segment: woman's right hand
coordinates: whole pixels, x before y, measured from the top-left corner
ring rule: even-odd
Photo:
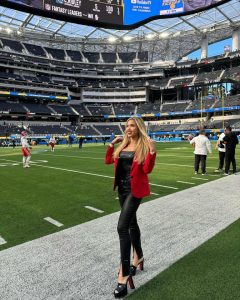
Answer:
[[[117,144],[123,141],[123,137],[121,136],[119,136],[115,138],[111,143],[113,145]]]

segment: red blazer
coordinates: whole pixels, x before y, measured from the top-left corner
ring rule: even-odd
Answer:
[[[131,182],[131,191],[133,196],[137,198],[142,198],[149,195],[150,194],[150,190],[148,178],[148,174],[152,171],[154,166],[156,157],[156,153],[152,154],[149,152],[144,163],[143,164],[139,164],[135,161],[133,159],[133,161],[130,174],[131,178],[130,180]],[[106,164],[110,164],[114,163],[114,172],[115,176],[114,183],[114,191],[116,188],[116,173],[118,162],[119,159],[113,159],[113,157],[114,147],[108,146],[108,148],[106,154],[105,162]]]

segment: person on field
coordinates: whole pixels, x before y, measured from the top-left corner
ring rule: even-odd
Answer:
[[[114,163],[115,167],[115,175],[114,190],[118,185],[118,193],[121,210],[117,228],[120,242],[120,252],[121,260],[118,277],[118,284],[114,291],[114,297],[119,298],[127,295],[127,282],[131,288],[135,288],[132,278],[135,275],[138,265],[142,271],[144,262],[143,251],[141,245],[141,235],[137,220],[136,214],[142,198],[150,194],[148,175],[153,170],[156,157],[156,144],[148,136],[144,122],[141,118],[131,117],[126,122],[124,137],[116,137],[109,145],[107,149],[105,163],[110,164]],[[133,262],[130,267],[130,262],[131,244],[133,247]],[[119,144],[116,150],[115,144]]]
[[[217,141],[216,146],[215,148],[218,149],[219,157],[219,165],[217,169],[216,168],[216,172],[219,172],[223,171],[224,164],[225,160],[226,146],[225,148],[224,137],[225,137],[226,129],[224,129],[224,132],[220,134]]]
[[[193,145],[194,148],[195,160],[194,166],[195,174],[198,174],[200,162],[201,162],[201,167],[202,175],[206,175],[206,163],[207,155],[208,153],[212,153],[211,144],[208,138],[206,137],[205,130],[200,130],[199,133],[199,135],[193,138],[189,137],[190,144]]]
[[[233,174],[236,174],[237,170],[236,169],[235,150],[238,143],[239,143],[237,135],[236,136],[235,132],[232,132],[232,128],[229,126],[228,125],[225,129],[226,134],[223,140],[226,146],[225,166],[225,171],[224,175],[229,175],[230,164],[232,163],[233,170]]]
[[[54,150],[56,142],[55,138],[52,136],[49,141],[49,145],[50,147],[52,152],[54,152]]]
[[[23,168],[28,168],[30,167],[29,162],[30,164],[31,155],[30,151],[31,147],[28,142],[27,137],[27,132],[25,131],[24,130],[21,134],[21,143],[22,147],[23,161]]]

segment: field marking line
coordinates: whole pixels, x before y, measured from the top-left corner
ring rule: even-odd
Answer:
[[[177,181],[178,183],[182,183],[186,184],[195,185],[195,183],[191,182],[181,181]]]
[[[205,178],[193,177],[190,178],[199,180],[208,181],[210,179]]]
[[[58,227],[60,227],[65,226],[63,224],[55,220],[50,217],[46,217],[43,219],[50,223]]]
[[[114,179],[114,177],[113,176],[101,175],[99,174],[86,172],[74,170],[67,169],[56,167],[47,166],[43,165],[35,164],[35,166],[46,168],[54,169],[59,170],[65,171],[68,172],[72,172],[81,174],[85,174],[88,175],[101,177]],[[162,185],[151,183],[150,184],[150,185],[162,187],[171,189],[178,190],[178,188],[169,186]]]
[[[7,242],[4,238],[0,236],[0,245],[6,244]]]
[[[34,166],[46,168],[59,170],[63,171],[76,173],[89,175],[94,176],[96,176],[101,177],[114,179],[114,177],[112,176],[103,175],[92,173],[80,171],[68,169],[56,167],[53,167],[44,165],[34,164]],[[158,184],[150,183],[150,185],[155,186],[162,187],[164,188],[177,190],[180,188],[170,186],[162,185]],[[209,179],[205,179],[203,180],[207,180]]]
[[[167,188],[177,190],[180,188],[168,186],[162,185],[151,183],[149,183],[150,185],[155,186]]]
[[[115,177],[104,175],[93,173],[86,172],[74,170],[62,168],[56,167],[46,166],[44,165],[34,164],[34,166],[46,168],[58,170],[69,172],[71,172],[75,173],[88,175],[100,177],[115,179],[113,178]]]
[[[156,193],[150,192],[151,195],[158,195],[160,194]]]
[[[73,156],[63,155],[59,155],[43,154],[46,155],[54,156],[67,157],[71,157],[81,159],[87,159],[100,160],[104,161],[104,157],[102,158],[96,158],[85,156]],[[193,166],[189,165],[176,164],[166,163],[160,163],[156,162],[155,164],[165,165],[172,166],[189,167],[193,168]],[[208,169],[217,169],[214,167],[208,167]],[[173,155],[174,157],[176,156],[174,155]],[[191,155],[190,157],[192,157]]]
[[[93,211],[100,213],[104,213],[105,212],[101,210],[90,206],[83,206],[86,208]]]
[[[2,160],[16,163],[22,163],[22,161],[18,161],[5,159],[0,158],[0,160]]]
[[[190,165],[175,164],[173,164],[169,163],[171,164],[167,163],[154,163],[156,164],[163,165],[174,166],[189,167],[194,168],[193,164],[192,166]],[[217,169],[214,167],[206,167],[209,169]]]
[[[45,155],[55,157],[55,156],[64,157],[68,157],[77,158],[81,159],[81,158],[83,159],[88,158],[86,159],[100,160],[104,161],[105,157],[100,158],[96,158],[85,156],[75,156],[61,155],[57,155],[53,154],[55,155],[47,154],[43,154]]]

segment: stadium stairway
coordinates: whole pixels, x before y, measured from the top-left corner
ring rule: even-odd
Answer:
[[[0,299],[80,299],[84,300],[93,299],[104,300],[113,299],[112,292],[116,285],[116,280],[119,261],[119,243],[116,229],[119,213],[117,212],[59,232],[4,250],[0,252]],[[145,270],[135,277],[135,286],[139,287],[194,249],[221,231],[240,217],[240,205],[239,196],[240,192],[239,175],[232,175],[185,190],[142,204],[138,212],[139,223],[142,231],[142,241],[145,259]]]

